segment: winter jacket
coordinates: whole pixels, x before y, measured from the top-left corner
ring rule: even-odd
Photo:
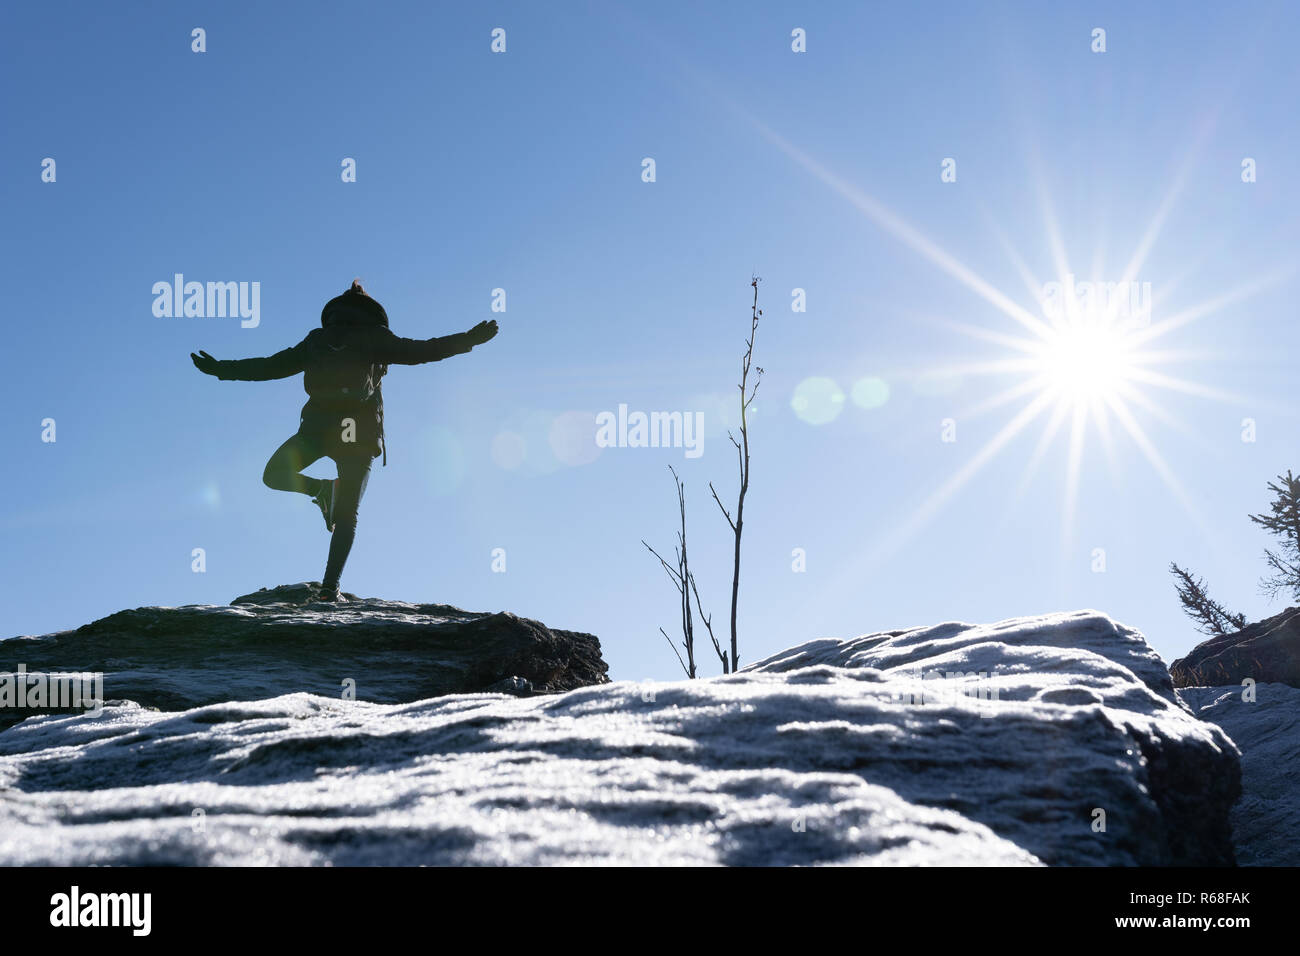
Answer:
[[[223,380],[257,381],[278,379],[304,372],[304,388],[310,398],[301,410],[299,433],[319,443],[325,454],[334,457],[367,453],[372,458],[385,453],[381,380],[389,364],[413,365],[436,361],[471,351],[472,343],[465,332],[422,340],[399,337],[383,326],[336,325],[311,331],[299,344],[266,357],[217,361],[216,376]]]

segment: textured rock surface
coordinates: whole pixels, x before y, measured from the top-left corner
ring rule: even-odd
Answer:
[[[72,631],[0,642],[0,672],[25,664],[28,671],[103,671],[104,697],[167,710],[180,710],[208,704],[268,698],[298,692],[340,697],[346,680],[354,681],[356,698],[383,703],[409,702],[447,694],[480,691],[516,677],[538,692],[558,692],[608,680],[598,640],[593,635],[555,629],[508,613],[474,613],[449,606],[356,598],[337,605],[310,603],[308,585],[298,584],[246,594],[227,606],[148,607],[122,611]],[[0,728],[28,714],[0,710]]]
[[[477,693],[393,706],[303,694],[159,714],[128,703],[108,708],[102,716],[36,717],[0,733],[0,863],[416,863],[1031,864],[1214,864],[1231,862],[1227,815],[1238,788],[1238,754],[1221,729],[1195,718],[1178,700],[1157,657],[1138,634],[1095,613],[1015,620],[984,627],[951,624],[842,641],[814,641],[727,678],[655,684],[615,683],[530,699]],[[1106,832],[1093,831],[1096,808],[1106,811]]]
[[[1081,611],[974,626],[956,623],[869,635],[846,641],[813,641],[754,664],[753,669],[782,672],[811,665],[878,669],[888,681],[921,679],[922,694],[944,700],[962,692],[997,698],[978,702],[985,719],[954,728],[943,720],[930,729],[929,760],[909,761],[897,784],[902,793],[927,804],[952,807],[1050,862],[1160,865],[1229,864],[1233,859],[1227,813],[1240,790],[1237,750],[1223,734],[1202,735],[1191,723],[1163,662],[1140,633],[1096,612]],[[1081,839],[1075,828],[1098,808],[1106,812],[1107,833]],[[971,769],[956,792],[943,780],[964,763]],[[998,774],[978,774],[977,767],[997,768]]]
[[[1231,684],[1238,685],[1246,678],[1259,682],[1283,683],[1300,688],[1300,608],[1292,607],[1274,616],[1250,625],[1238,632],[1209,639],[1196,646],[1187,656],[1176,661],[1169,667],[1176,687],[1211,687]]]
[[[1265,683],[1255,685],[1253,701],[1243,699],[1242,685],[1182,688],[1179,693],[1198,715],[1226,730],[1241,752],[1242,795],[1230,813],[1238,864],[1262,866],[1300,866],[1300,752],[1300,689],[1285,684]]]

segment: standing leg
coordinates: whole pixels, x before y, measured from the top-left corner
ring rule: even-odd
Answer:
[[[372,461],[367,455],[350,455],[336,459],[339,477],[334,504],[335,525],[331,541],[326,569],[322,582],[322,597],[332,597],[337,590],[343,568],[354,541],[359,505],[367,484]]]
[[[314,498],[319,494],[323,480],[302,475],[301,471],[323,456],[314,443],[306,439],[300,434],[295,434],[283,443],[270,458],[264,470],[263,481],[268,487],[277,490],[302,493]]]

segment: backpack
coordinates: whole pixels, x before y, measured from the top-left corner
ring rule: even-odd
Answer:
[[[321,321],[322,327],[344,326],[355,327],[379,327],[388,328],[388,319],[385,311],[367,294],[350,291],[331,300],[322,311]],[[364,396],[360,401],[365,405],[373,404],[385,468],[387,446],[384,424],[384,413],[381,381],[388,369],[387,364],[371,363],[361,390]]]

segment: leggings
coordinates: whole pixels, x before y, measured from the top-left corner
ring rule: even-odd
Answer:
[[[335,457],[339,479],[335,492],[333,511],[335,522],[322,587],[336,588],[355,537],[359,505],[367,484],[372,460],[367,454]],[[292,436],[278,448],[267,463],[263,477],[264,483],[271,489],[302,493],[314,498],[320,493],[324,480],[302,475],[301,471],[325,455],[320,444],[299,433]]]

